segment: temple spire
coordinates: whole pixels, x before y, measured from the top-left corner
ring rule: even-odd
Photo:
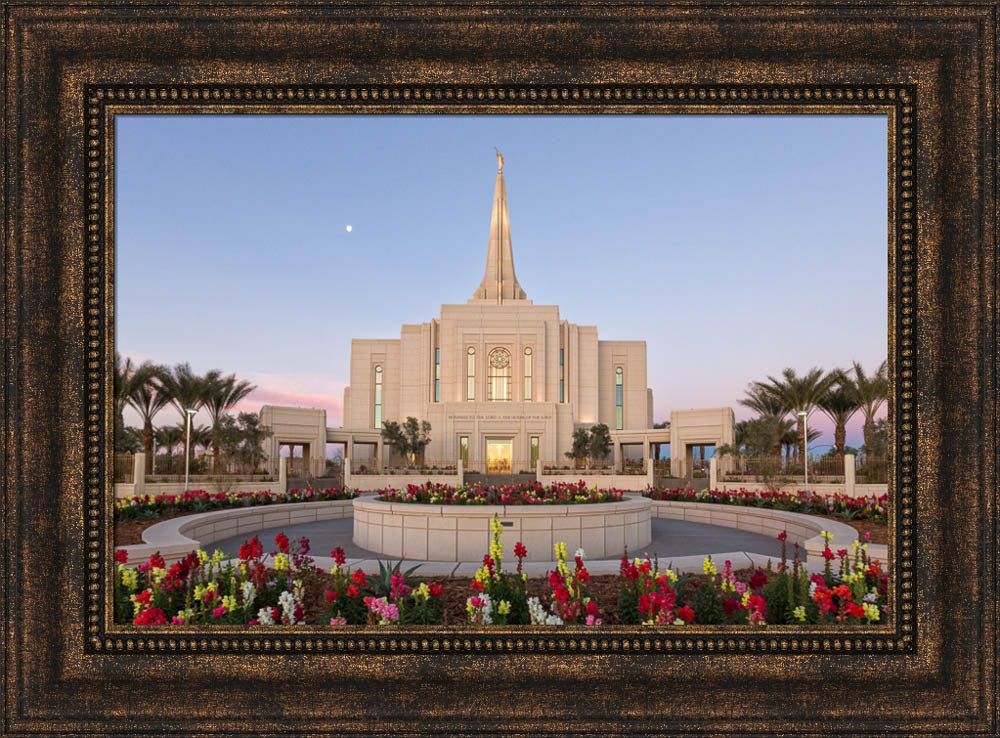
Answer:
[[[502,171],[503,167],[503,156],[497,149],[498,169],[492,208],[489,243],[484,277],[472,299],[493,301],[500,304],[508,300],[526,300],[526,295],[517,280],[514,270],[506,189]]]

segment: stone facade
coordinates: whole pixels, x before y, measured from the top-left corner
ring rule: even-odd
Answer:
[[[403,326],[399,339],[354,339],[351,346],[350,385],[344,392],[344,429],[375,430],[386,420],[402,421],[409,416],[432,423],[432,441],[425,454],[426,463],[453,463],[462,455],[461,438],[468,439],[467,469],[484,468],[488,441],[509,441],[513,463],[534,472],[532,438],[537,439],[537,460],[564,462],[575,428],[604,422],[611,431],[647,429],[652,425],[652,391],[647,387],[645,342],[599,340],[596,326],[577,325],[562,318],[556,305],[535,305],[525,294],[514,273],[504,175],[497,173],[485,276],[467,304],[443,304],[439,317],[425,323]]]

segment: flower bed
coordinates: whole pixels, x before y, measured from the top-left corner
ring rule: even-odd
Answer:
[[[589,488],[581,481],[575,484],[555,483],[545,486],[537,482],[508,486],[497,486],[465,485],[460,487],[430,483],[419,485],[408,485],[402,490],[388,488],[378,493],[376,499],[387,502],[444,505],[534,505],[542,504],[557,505],[602,503],[622,501],[624,494],[622,490]]]
[[[304,491],[297,488],[285,492],[277,493],[266,490],[254,491],[209,493],[202,490],[191,490],[178,495],[132,496],[119,499],[115,501],[115,520],[152,519],[167,513],[205,512],[212,510],[283,503],[352,499],[358,496],[354,490],[339,488],[316,490],[308,486]]]
[[[425,581],[412,578],[413,572],[381,564],[378,576],[347,568],[343,549],[333,549],[334,566],[328,574],[316,567],[305,538],[293,545],[284,534],[277,534],[269,568],[260,541],[254,537],[241,546],[238,562],[226,562],[219,551],[211,557],[199,549],[168,568],[157,554],[137,569],[127,568],[119,556],[115,580],[115,622],[139,625],[245,625],[422,626],[449,623],[449,613],[472,625],[583,625],[622,624],[658,626],[804,624],[854,626],[882,623],[888,612],[887,597],[888,578],[879,561],[868,558],[867,545],[856,542],[851,551],[824,549],[825,571],[810,575],[801,564],[796,544],[792,565],[735,571],[727,560],[720,571],[710,556],[705,558],[701,576],[680,576],[654,559],[622,557],[618,577],[590,577],[582,548],[576,551],[569,566],[565,543],[555,544],[556,566],[545,581],[530,580],[521,570],[528,551],[520,540],[513,545],[517,572],[503,571],[502,527],[497,515],[491,521],[489,550],[472,580],[444,579]],[[778,534],[784,550],[787,536]]]
[[[845,520],[864,520],[879,523],[887,523],[888,495],[865,497],[850,497],[839,493],[824,495],[802,491],[793,494],[782,491],[760,491],[743,489],[731,491],[707,490],[696,492],[691,489],[664,489],[656,488],[645,491],[643,495],[654,500],[662,500],[751,506],[802,513],[816,513],[841,518]]]

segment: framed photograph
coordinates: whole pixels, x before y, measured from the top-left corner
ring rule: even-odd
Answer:
[[[996,150],[997,6],[603,6],[540,4],[502,9],[476,2],[458,5],[5,5],[4,504],[5,733],[600,733],[852,733],[997,734],[997,709]]]

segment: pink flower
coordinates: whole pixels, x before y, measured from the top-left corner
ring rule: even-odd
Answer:
[[[347,621],[346,618],[341,616],[342,617],[335,617],[330,619],[329,625],[333,626],[338,625],[347,625]]]
[[[226,613],[226,608],[221,605],[217,607],[212,611],[212,617],[217,618],[221,617]]]

